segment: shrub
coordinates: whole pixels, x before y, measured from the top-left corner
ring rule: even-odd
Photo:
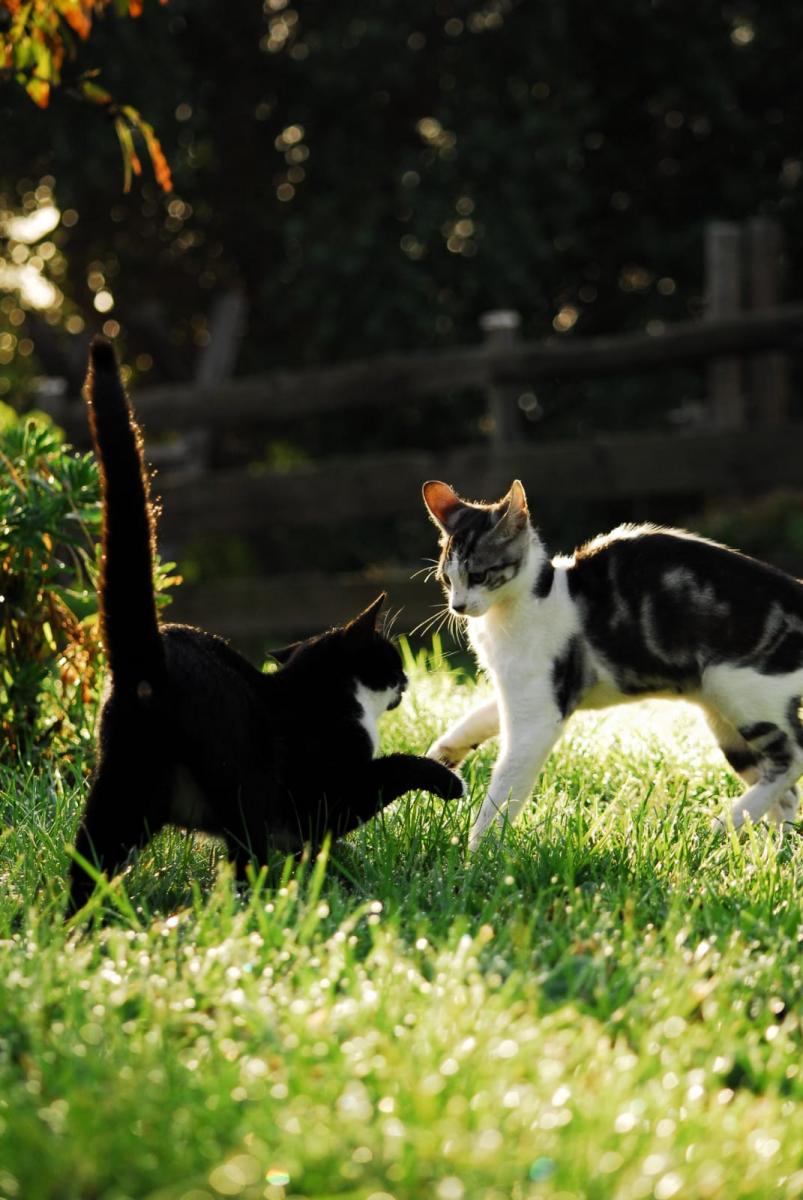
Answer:
[[[0,757],[65,752],[91,737],[101,653],[96,594],[101,516],[98,469],[91,454],[79,454],[64,443],[62,433],[45,415],[29,414],[22,418],[5,405],[0,405],[0,700]],[[163,566],[157,567],[157,589],[163,589],[171,582]]]

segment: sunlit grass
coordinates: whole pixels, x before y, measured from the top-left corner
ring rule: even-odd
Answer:
[[[470,814],[487,785],[496,747],[483,748],[465,765],[471,799],[453,806],[421,795],[403,801],[282,887],[239,894],[213,843],[172,832],[160,837],[87,920],[66,929],[60,918],[67,852],[84,785],[78,768],[7,772],[0,779],[6,833],[0,854],[0,1197],[213,1200],[219,1196],[424,1200],[758,1198],[803,1196],[801,993],[801,838],[757,830],[718,840],[709,833],[710,818],[737,788],[703,729],[684,706],[637,705],[615,713],[579,715],[547,765],[534,802],[519,823],[465,859]],[[384,749],[420,750],[474,701],[477,685],[438,662],[430,672],[419,662],[405,704],[386,719]]]

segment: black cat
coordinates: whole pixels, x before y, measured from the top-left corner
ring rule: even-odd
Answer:
[[[306,842],[318,847],[326,833],[343,836],[407,791],[426,790],[449,800],[463,794],[461,779],[438,762],[402,753],[374,759],[377,716],[398,704],[407,683],[398,650],[374,628],[383,595],[352,622],[276,653],[281,665],[274,674],[263,674],[220,639],[193,626],[158,624],[153,590],[154,527],[139,431],[121,382],[115,354],[110,344],[98,338],[92,346],[86,394],[92,437],[100,465],[103,501],[103,561],[98,603],[111,676],[100,719],[99,759],[75,848],[110,874],[164,825],[173,824],[222,836],[241,876],[252,857],[262,863],[271,849],[297,853]],[[93,889],[92,878],[75,862],[71,874],[71,906],[80,907]]]

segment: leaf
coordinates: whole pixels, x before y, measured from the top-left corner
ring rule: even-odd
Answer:
[[[92,81],[91,79],[83,78],[80,82],[79,86],[84,97],[94,104],[103,105],[109,105],[112,101],[112,96],[108,91]]]
[[[29,80],[25,84],[25,90],[37,106],[41,108],[47,108],[50,96],[50,84],[46,81],[34,78]]]
[[[134,160],[139,164],[134,147],[131,129],[123,116],[117,116],[114,123],[116,132],[120,145],[123,159],[124,173],[124,180],[123,189],[126,194],[130,191],[131,184],[132,170],[137,174],[141,172],[134,167]]]
[[[157,182],[163,191],[169,194],[173,189],[172,176],[169,164],[163,152],[159,141],[156,137],[151,126],[143,124],[143,131]]]
[[[63,18],[73,31],[83,40],[87,39],[91,30],[91,19],[88,14],[87,7],[79,0],[62,0],[56,6]]]
[[[172,177],[169,164],[151,125],[145,121],[137,110],[129,105],[125,105],[121,110],[130,123],[141,135],[145,141],[154,171],[155,178],[161,189],[167,193],[173,191]]]

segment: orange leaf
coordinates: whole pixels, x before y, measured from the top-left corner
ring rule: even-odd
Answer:
[[[41,108],[47,108],[50,96],[50,84],[42,80],[32,79],[26,83],[26,89],[29,95],[36,105]]]
[[[82,40],[86,40],[91,30],[91,20],[83,4],[79,0],[69,3],[63,3],[60,7],[61,13],[65,21]]]
[[[143,9],[142,0],[129,0],[129,15],[133,18],[141,17]]]
[[[145,138],[157,182],[162,190],[167,193],[171,192],[173,188],[172,177],[170,167],[162,148],[151,127],[143,122],[140,128]]]

